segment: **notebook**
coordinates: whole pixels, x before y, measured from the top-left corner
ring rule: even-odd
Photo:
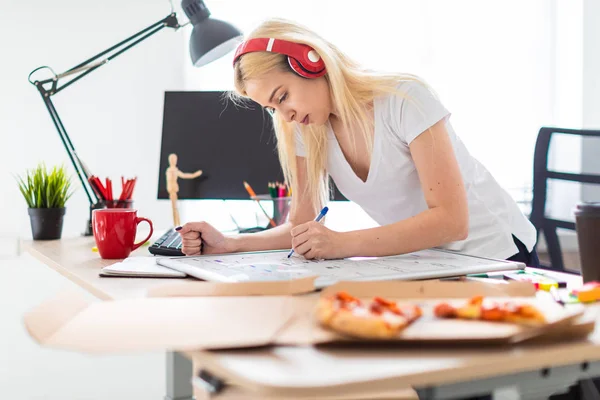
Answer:
[[[187,275],[183,272],[174,270],[157,264],[157,257],[151,256],[146,257],[131,257],[106,267],[102,268],[99,275],[103,277],[141,277],[164,278],[185,278]]]
[[[519,270],[526,266],[522,263],[472,256],[444,250],[430,249],[402,255],[383,257],[356,257],[338,260],[307,260],[301,256],[295,255],[290,258],[286,257],[290,250],[254,252],[231,254],[182,257],[163,257],[155,261],[159,264],[204,280],[226,282],[263,281],[282,281],[309,276],[316,276],[315,284],[316,288],[323,288],[339,281],[350,280],[409,280],[432,279],[496,271]]]

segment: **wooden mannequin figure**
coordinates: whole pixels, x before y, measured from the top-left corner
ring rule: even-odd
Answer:
[[[179,170],[176,165],[177,165],[178,158],[176,154],[172,153],[168,157],[169,166],[166,171],[167,192],[169,193],[169,197],[171,201],[173,216],[174,227],[180,226],[180,220],[177,205],[179,187],[177,182],[178,178],[187,179],[193,179],[198,177],[202,174],[202,170],[199,170],[193,173],[186,173]]]

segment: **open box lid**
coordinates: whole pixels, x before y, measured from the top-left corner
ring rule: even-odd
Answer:
[[[69,292],[63,293],[39,305],[25,315],[24,322],[29,334],[43,346],[98,353],[166,350],[179,351],[206,349],[244,348],[276,344],[312,344],[340,340],[337,336],[316,326],[312,320],[312,312],[318,299],[318,293],[293,296],[285,295],[256,296],[258,290],[251,283],[207,283],[203,289],[206,294],[202,296],[186,297],[147,298],[100,302],[91,302],[79,293]],[[419,299],[431,298],[438,294],[444,297],[467,298],[474,294],[501,296],[532,296],[535,292],[531,284],[517,282],[503,285],[492,285],[479,282],[453,282],[420,281],[414,282],[342,282],[326,290],[344,289],[359,293]],[[290,283],[271,282],[265,287],[272,293],[278,293],[276,287],[288,288]]]
[[[170,284],[151,290],[148,295],[157,297],[99,302],[89,300],[83,294],[73,291],[64,292],[36,307],[25,315],[24,322],[29,333],[37,342],[44,346],[96,353],[161,350],[181,350],[256,347],[270,344],[281,327],[294,316],[295,307],[291,302],[293,298],[288,295],[314,292],[314,276],[286,282],[254,282],[234,283],[202,282]]]
[[[272,342],[274,336],[293,315],[294,306],[288,303],[293,298],[281,296],[164,298],[151,298],[98,302],[89,302],[80,293],[68,292],[38,306],[25,316],[25,326],[32,337],[39,343],[45,346],[86,352],[103,353],[136,351],[214,349],[263,346]]]
[[[195,297],[218,296],[277,296],[294,295],[315,292],[315,280],[318,276],[309,276],[301,278],[285,281],[263,281],[241,282],[230,283],[222,282],[196,281],[198,282],[179,281],[152,288],[147,291],[147,297]]]

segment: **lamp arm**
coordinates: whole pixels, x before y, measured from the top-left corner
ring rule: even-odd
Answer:
[[[80,158],[79,158],[59,116],[50,97],[42,97],[45,104],[61,140],[66,150],[70,160],[80,181],[90,204],[92,205],[98,202],[98,198],[92,189],[90,191],[90,185],[88,181],[90,175]]]
[[[79,158],[53,103],[51,97],[116,57],[166,27],[177,29],[181,27],[174,12],[166,17],[131,36],[124,40],[60,74],[55,74],[50,67],[38,67],[31,72],[28,78],[29,82],[37,88],[44,102],[66,151],[82,185],[90,204],[90,209],[97,207],[99,199],[91,187],[88,181],[90,174],[83,162]],[[53,78],[32,81],[31,77],[37,70],[48,68],[53,74]],[[59,79],[80,73],[60,87]],[[91,226],[89,222],[86,234],[91,234]],[[99,58],[113,52],[104,59],[97,61]]]
[[[44,88],[45,92],[50,96],[57,93],[83,77],[116,57],[166,27],[177,29],[181,27],[174,12],[166,17],[149,26],[120,42],[60,74],[56,74],[51,78],[39,81],[31,81],[31,75],[42,67],[36,69],[30,73],[29,81],[39,89],[48,83],[52,84],[50,88]],[[61,86],[58,86],[58,82],[62,78],[78,73],[79,72],[84,72],[77,76]],[[101,57],[116,50],[125,45],[127,46],[101,60],[95,61]]]

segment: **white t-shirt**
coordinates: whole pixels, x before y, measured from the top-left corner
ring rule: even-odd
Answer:
[[[445,244],[442,248],[480,256],[505,259],[519,252],[513,241],[513,234],[531,251],[536,243],[536,230],[522,213],[515,202],[480,162],[470,155],[467,149],[454,131],[449,121],[450,113],[431,92],[421,83],[409,81],[398,84],[398,89],[407,95],[387,95],[376,98],[374,102],[374,139],[370,170],[365,183],[354,172],[344,156],[330,125],[328,132],[328,147],[327,170],[341,193],[360,206],[380,225],[386,225],[406,219],[428,209],[415,165],[411,156],[409,145],[416,137],[442,119],[446,120],[446,126],[462,175],[467,193],[469,213],[469,233],[467,239]],[[299,157],[306,155],[299,130],[296,139],[296,152]]]

